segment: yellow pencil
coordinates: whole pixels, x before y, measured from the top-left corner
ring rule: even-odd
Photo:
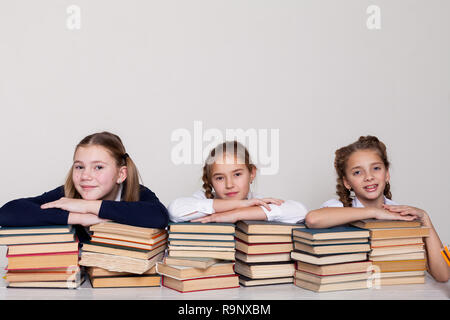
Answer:
[[[442,251],[441,249],[441,253],[445,260],[448,265],[450,266],[450,254],[449,250],[446,245]]]

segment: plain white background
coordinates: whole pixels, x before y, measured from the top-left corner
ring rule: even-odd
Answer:
[[[450,3],[444,0],[352,1],[245,0],[97,1],[76,0],[70,1],[38,1],[1,1],[0,6],[0,150],[1,183],[0,206],[14,198],[38,195],[63,183],[70,166],[75,145],[86,135],[105,130],[118,134],[139,168],[144,184],[152,189],[166,206],[176,197],[191,194],[201,187],[201,165],[174,165],[171,158],[171,151],[175,144],[170,138],[175,129],[185,128],[193,134],[194,121],[201,121],[205,129],[279,129],[279,172],[275,175],[258,175],[255,191],[270,196],[301,201],[310,209],[316,208],[335,194],[334,150],[355,141],[360,135],[374,134],[387,144],[391,162],[392,192],[396,202],[420,207],[428,211],[443,242],[450,243],[449,165],[450,119]],[[377,5],[381,11],[381,29],[369,30],[366,25],[368,5]],[[81,30],[69,30],[66,25],[69,14],[65,11],[71,4],[81,8]]]

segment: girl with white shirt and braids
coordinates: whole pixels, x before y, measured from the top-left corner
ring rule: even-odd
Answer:
[[[186,221],[207,223],[208,222],[228,222],[233,223],[240,220],[263,220],[287,223],[295,223],[303,221],[307,211],[304,205],[296,201],[290,200],[284,200],[268,197],[263,197],[252,192],[250,186],[255,178],[257,170],[256,166],[251,162],[248,150],[240,143],[236,141],[229,141],[218,145],[211,151],[203,168],[203,190],[199,190],[190,197],[184,197],[178,198],[171,202],[168,208],[170,221],[181,222]]]
[[[305,223],[309,228],[326,228],[364,219],[405,220],[405,221],[420,220],[423,226],[430,228],[430,236],[425,238],[425,244],[427,255],[428,271],[438,281],[445,282],[449,280],[450,270],[443,259],[440,253],[443,246],[427,212],[421,209],[405,205],[399,205],[391,200],[389,164],[385,145],[375,136],[362,136],[355,142],[336,151],[334,164],[337,174],[337,194],[340,200],[332,199],[327,201],[318,209],[310,211],[306,216]]]

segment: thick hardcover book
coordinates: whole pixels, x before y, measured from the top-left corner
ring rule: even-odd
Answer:
[[[5,276],[5,280],[9,283],[16,282],[30,282],[53,281],[75,281],[80,279],[81,275],[81,271],[80,267],[71,267],[73,268],[49,269],[25,270],[8,271]]]
[[[78,266],[78,251],[73,252],[53,253],[38,254],[22,255],[7,256],[8,260],[8,265],[7,270],[28,270],[37,269],[60,268],[65,268],[74,266],[74,267]]]
[[[155,235],[160,233],[163,231],[162,229],[148,228],[132,226],[113,222],[105,222],[99,224],[93,225],[88,229],[94,233],[96,232],[100,232],[128,236],[136,237],[144,239],[151,240]]]
[[[360,261],[367,260],[367,253],[363,252],[364,253],[357,253],[337,254],[315,255],[299,251],[291,251],[291,258],[294,260],[300,261],[317,265],[322,265],[347,262]]]
[[[394,228],[372,229],[370,231],[370,238],[374,240],[383,239],[411,238],[418,237],[429,237],[430,227],[416,227],[414,228]]]
[[[370,252],[370,246],[368,242],[364,243],[349,244],[331,245],[310,245],[299,242],[294,242],[294,249],[297,250],[307,252],[313,254],[332,254],[345,253],[366,252]]]
[[[345,226],[338,226],[330,228],[324,228],[312,229],[308,228],[296,229],[293,230],[293,236],[295,236],[311,240],[321,240],[340,239],[363,238],[368,238],[370,234],[368,230],[363,229],[351,226],[343,225]]]
[[[135,287],[159,287],[160,285],[161,275],[129,275],[127,276],[103,277],[90,277],[91,284],[93,288],[112,288]]]
[[[426,270],[426,259],[420,259],[418,260],[409,260],[387,261],[373,261],[372,264],[381,272],[395,272],[418,271],[422,271]]]
[[[157,233],[150,239],[139,238],[137,237],[114,234],[99,232],[94,232],[91,241],[95,241],[100,242],[109,243],[127,246],[142,247],[147,246],[145,247],[150,247],[155,245],[163,241],[167,238],[167,233],[164,229],[164,231]]]
[[[230,234],[234,234],[235,230],[235,225],[231,223],[204,223],[184,222],[179,223],[169,223],[169,228],[170,232],[194,233],[213,233]]]
[[[70,252],[77,251],[79,247],[79,241],[72,241],[70,242],[47,243],[45,244],[33,244],[11,245],[8,246],[8,255],[14,256],[12,255],[30,254],[51,253],[66,252]]]
[[[379,228],[394,228],[415,227],[420,227],[422,222],[418,221],[410,221],[392,220],[388,220],[368,219],[364,219],[366,220],[361,220],[353,222],[351,224],[357,227],[366,229]]]
[[[171,239],[178,240],[188,240],[211,241],[234,241],[234,232],[232,233],[227,234],[221,233],[201,233],[175,232],[169,231],[169,241],[173,240]]]
[[[288,262],[266,263],[250,264],[244,263],[240,261],[236,261],[235,268],[236,273],[240,274],[252,279],[278,278],[283,277],[293,277],[295,270],[295,266],[294,262]]]
[[[123,256],[139,259],[145,259],[145,260],[149,259],[166,248],[166,244],[165,242],[160,245],[152,250],[147,250],[129,247],[120,246],[116,245],[109,244],[88,242],[83,244],[82,249],[84,251],[94,252],[114,255]]]
[[[259,254],[280,253],[284,253],[289,252],[293,250],[293,242],[281,243],[264,243],[250,244],[243,241],[239,239],[236,239],[236,249],[242,252],[249,254]]]
[[[166,276],[162,276],[162,285],[164,286],[183,293],[188,292],[200,291],[209,290],[224,289],[239,288],[239,279],[237,275],[227,275],[225,276],[210,277],[191,279],[183,280],[179,280]]]
[[[78,281],[47,281],[25,282],[13,282],[9,283],[7,287],[10,288],[48,288],[71,289],[75,289],[79,287],[84,281],[85,277],[83,277]]]
[[[327,265],[316,265],[299,261],[296,261],[296,270],[307,272],[319,276],[325,276],[340,275],[344,274],[353,273],[370,272],[372,265],[372,261],[362,261],[346,263],[335,264]]]
[[[132,248],[135,248],[145,250],[152,250],[167,242],[166,238],[164,237],[160,239],[161,240],[152,244],[148,244],[135,242],[124,241],[101,237],[96,237],[95,235],[91,238],[90,242],[93,243],[97,243],[114,245]]]
[[[235,241],[210,240],[199,240],[195,239],[189,240],[183,240],[171,239],[170,241],[170,245],[191,246],[196,246],[217,247],[225,247],[234,248],[235,246]]]
[[[43,226],[21,227],[0,227],[0,235],[19,235],[40,234],[48,234],[69,233],[72,229],[72,225],[51,225],[49,226]]]
[[[137,274],[143,274],[149,271],[157,262],[162,260],[164,253],[162,252],[159,253],[147,260],[143,259],[139,259],[122,256],[92,252],[82,252],[81,257],[79,264],[83,266],[92,267],[96,267],[104,269],[113,272],[125,272]]]
[[[165,263],[172,266],[180,266],[193,267],[203,269],[205,269],[221,261],[222,260],[210,258],[188,258],[178,257],[180,258],[166,256],[164,259],[164,263]]]
[[[292,242],[292,238],[291,234],[278,235],[256,234],[250,235],[238,229],[236,231],[235,237],[247,243],[273,243],[288,242]]]
[[[254,279],[249,278],[244,276],[245,275],[239,275],[239,284],[245,287],[262,286],[272,285],[287,284],[293,284],[293,277],[274,278]]]
[[[214,276],[227,275],[234,274],[234,262],[229,262],[227,263],[217,263],[205,269],[203,269],[192,267],[179,266],[169,265],[165,263],[157,263],[156,266],[157,273],[179,280],[185,280],[189,279],[209,277]]]
[[[194,250],[190,251],[186,250],[169,250],[169,257],[173,257],[196,258],[209,258],[234,261],[235,259],[235,252],[233,251],[204,251]]]
[[[238,221],[236,227],[247,234],[252,234],[281,235],[285,234],[290,235],[292,234],[292,230],[296,228],[303,228],[306,226],[303,224],[292,224],[277,222],[268,221],[250,220]]]
[[[75,233],[74,229],[70,229],[68,232],[60,233],[39,233],[27,234],[29,233],[23,234],[8,234],[0,235],[0,245],[7,245],[30,244],[48,243],[63,242],[70,242],[75,240]]]
[[[317,292],[321,292],[338,291],[346,290],[367,289],[369,286],[367,280],[362,280],[343,282],[334,283],[326,284],[319,284],[306,281],[294,278],[294,284],[301,288]]]
[[[351,273],[339,275],[321,276],[298,270],[295,273],[294,277],[297,279],[321,285],[326,284],[346,282],[353,281],[366,280],[366,281],[372,277],[372,272],[367,272]]]
[[[266,254],[247,254],[243,252],[236,250],[235,257],[239,260],[248,263],[274,262],[289,261],[291,261],[291,252],[282,253]]]

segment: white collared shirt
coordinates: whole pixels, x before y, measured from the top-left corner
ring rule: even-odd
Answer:
[[[172,222],[181,222],[188,221],[204,217],[215,212],[213,205],[214,199],[210,199],[206,198],[205,191],[199,190],[190,197],[184,197],[178,198],[171,202],[168,207],[169,217]],[[308,211],[306,207],[300,202],[292,200],[287,200],[281,205],[269,204],[271,211],[260,205],[267,217],[267,221],[273,221],[287,223],[297,223],[303,221]],[[260,199],[265,197],[249,192],[247,199],[257,198]]]
[[[121,201],[123,187],[122,182],[119,186],[119,189],[114,201]]]
[[[340,201],[336,199],[330,199],[321,205],[321,208],[328,207],[344,207],[343,203]],[[357,197],[354,197],[352,203],[352,207],[357,208],[364,208],[364,206]],[[396,205],[398,204],[384,196],[384,204],[391,205]]]

